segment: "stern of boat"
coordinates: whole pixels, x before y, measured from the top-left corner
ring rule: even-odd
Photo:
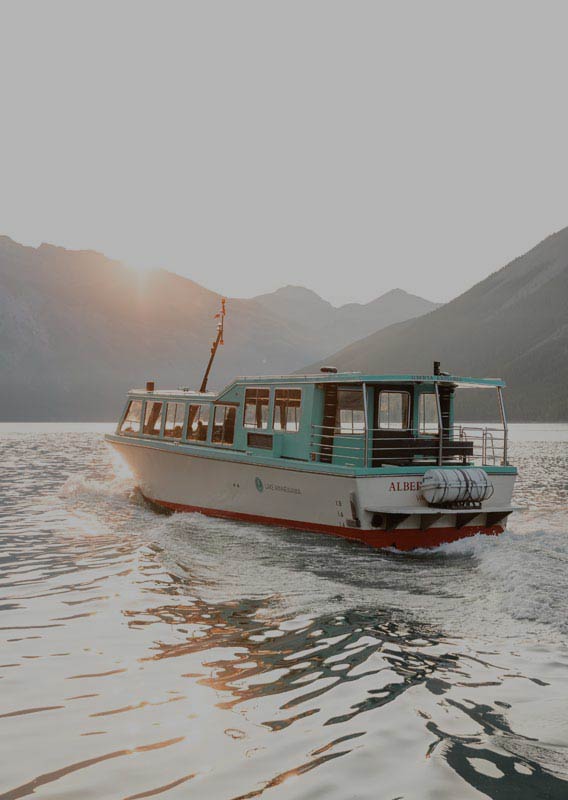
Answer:
[[[513,490],[517,472],[512,466],[489,470],[476,468],[477,478],[488,487],[485,491],[476,491],[475,486],[464,489],[464,498],[457,500],[445,500],[441,489],[437,495],[427,491],[427,483],[435,479],[429,473],[436,473],[451,486],[456,483],[455,473],[460,473],[465,486],[473,471],[440,468],[413,473],[401,470],[390,475],[370,476],[357,479],[357,513],[360,526],[370,544],[407,549],[430,547],[477,534],[497,535],[505,530],[509,517],[515,509],[511,504]]]

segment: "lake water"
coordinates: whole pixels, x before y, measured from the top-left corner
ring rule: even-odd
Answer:
[[[108,426],[0,425],[0,798],[144,798],[360,800],[504,798],[568,798],[568,425],[512,426],[511,458],[521,469],[515,501],[529,508],[512,519],[509,531],[498,538],[477,537],[426,552],[401,553],[378,551],[331,537],[213,520],[194,515],[159,516],[142,503],[132,482],[101,439]]]

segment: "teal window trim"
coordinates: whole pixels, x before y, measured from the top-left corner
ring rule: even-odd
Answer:
[[[141,422],[141,430],[139,434],[140,437],[155,440],[163,438],[163,433],[165,402],[163,398],[155,397],[151,397],[153,398],[144,400]],[[146,413],[146,406],[153,403],[161,403],[161,414],[160,431],[156,434],[149,434],[144,432]]]
[[[144,411],[144,402],[142,398],[132,397],[128,396],[124,407],[115,431],[116,435],[124,437],[137,437],[141,435],[141,433]],[[125,421],[131,406],[134,402],[139,402],[141,407],[141,411],[138,431],[134,433],[122,433],[121,429]]]
[[[420,413],[422,404],[425,400],[422,399],[431,394],[436,404],[436,393],[433,386],[431,391],[425,390],[418,391],[416,394],[416,423],[415,428],[417,437],[437,438],[439,435],[439,430],[431,431],[425,431],[421,430],[421,424],[422,422]]]
[[[304,386],[296,385],[277,385],[273,393],[273,400],[272,405],[273,409],[272,424],[272,432],[279,434],[292,434],[296,435],[303,432],[304,402]],[[276,391],[282,391],[289,391],[291,390],[300,392],[299,419],[298,430],[276,429],[274,426],[274,417],[276,401]]]
[[[223,402],[213,403],[213,414],[210,418],[210,423],[208,427],[208,439],[212,447],[225,449],[235,447],[235,441],[237,430],[237,411],[240,404],[227,401]],[[218,442],[214,442],[212,438],[215,426],[215,418],[219,409],[223,409],[222,440]],[[232,435],[232,440],[229,442],[224,441],[227,419],[227,410],[234,410],[234,415]]]
[[[244,386],[243,389],[244,389],[242,402],[242,414],[240,414],[241,424],[241,428],[246,432],[250,431],[255,432],[268,432],[272,430],[271,421],[271,408],[273,401],[273,388],[268,385],[253,384]],[[258,390],[260,389],[268,391],[268,398],[267,415],[268,415],[266,428],[262,428],[252,427],[245,425],[246,409],[246,396],[248,390]],[[219,401],[221,404],[223,401]]]
[[[413,406],[415,405],[413,402],[413,393],[411,388],[399,388],[394,385],[383,388],[380,388],[377,399],[377,430],[393,430],[412,431],[412,424],[413,426],[415,412]],[[406,420],[406,425],[399,428],[392,428],[388,426],[382,427],[380,423],[380,408],[381,394],[404,394],[408,395],[408,408]]]
[[[184,417],[184,427],[181,442],[192,446],[195,445],[202,447],[211,444],[211,424],[213,415],[212,412],[213,402],[207,400],[203,401],[198,399],[189,399],[187,403],[186,413]],[[189,420],[189,410],[191,406],[197,406],[209,406],[209,414],[206,439],[202,440],[192,439],[187,438],[187,428]]]

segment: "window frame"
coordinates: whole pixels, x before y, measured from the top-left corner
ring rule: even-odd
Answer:
[[[245,386],[243,405],[242,426],[246,431],[267,431],[270,427],[270,415],[271,393],[271,386]],[[268,402],[266,406],[267,410],[266,421],[266,425],[259,427],[256,425],[247,424],[246,418],[247,406],[247,393],[250,391],[258,391],[260,390],[268,392]],[[255,424],[257,419],[258,403],[258,397],[256,398],[255,413]]]
[[[303,408],[303,387],[293,386],[274,386],[272,421],[272,429],[275,433],[292,434],[298,434],[300,431]],[[287,428],[276,428],[277,394],[280,391],[297,391],[300,395],[298,408],[300,412],[296,430],[290,430]],[[286,404],[286,413],[288,408]]]
[[[338,385],[338,393],[343,392],[360,393],[362,407],[358,409],[341,408],[338,400],[334,430],[334,435],[340,436],[344,435],[349,436],[365,436],[367,429],[367,421],[365,417],[365,400],[363,387],[352,386],[348,385]],[[341,429],[341,420],[340,415],[342,410],[351,411],[351,423],[349,431]],[[362,412],[363,424],[362,430],[355,430],[353,419],[353,415],[356,410]]]
[[[164,406],[165,404],[163,399],[152,399],[150,400],[145,400],[142,422],[142,435],[153,438],[158,438],[161,436],[164,420]],[[146,410],[148,405],[158,404],[161,406],[159,416],[160,424],[157,433],[146,433],[145,429],[146,427]]]
[[[419,392],[417,414],[417,432],[419,436],[432,436],[436,437],[439,436],[439,425],[437,404],[436,397],[436,393],[432,391]],[[423,398],[428,396],[434,398],[435,407],[436,413],[435,430],[422,430],[421,410],[423,403]]]
[[[239,404],[233,403],[224,403],[213,403],[213,419],[211,427],[211,444],[215,446],[226,447],[233,447],[235,442],[236,427],[237,419],[237,409]],[[224,415],[222,429],[222,436],[221,441],[214,441],[213,437],[214,435],[217,410],[222,408],[224,411]],[[229,442],[225,441],[225,431],[228,411],[232,411],[234,415],[232,440]]]
[[[125,436],[139,436],[143,426],[144,408],[144,400],[141,398],[129,398],[127,405],[118,426],[118,435]],[[138,430],[133,432],[128,432],[121,430],[126,422],[130,410],[134,403],[140,403],[140,414],[138,422]]]
[[[209,402],[193,402],[189,401],[187,409],[186,416],[184,423],[184,440],[192,444],[196,444],[202,446],[208,444],[210,435],[211,425],[211,408],[213,404]],[[204,439],[193,438],[189,436],[189,431],[191,408],[197,406],[200,410],[204,407],[207,407],[209,416],[208,415],[206,435]],[[201,418],[201,412],[196,420],[199,422]]]
[[[168,440],[179,441],[183,439],[187,409],[187,403],[179,400],[165,400],[165,410],[163,422],[163,439]],[[168,417],[168,407],[173,406],[182,406],[181,429],[179,436],[168,435],[167,431]],[[174,417],[174,428],[171,430],[175,430],[175,424],[177,421],[177,412]]]
[[[387,431],[391,430],[400,431],[412,431],[412,409],[411,405],[412,399],[412,395],[410,391],[396,388],[379,389],[377,400],[377,430],[382,431]],[[407,396],[407,403],[406,424],[403,424],[400,428],[396,427],[381,426],[381,413],[380,409],[381,395],[383,394],[398,394]]]

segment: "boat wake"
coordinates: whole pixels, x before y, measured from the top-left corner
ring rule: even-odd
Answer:
[[[454,583],[451,572],[448,576],[448,588],[453,587],[458,595],[467,594],[468,600],[466,618],[462,623],[470,629],[483,620],[494,633],[500,620],[499,634],[503,634],[503,623],[508,619],[526,623],[524,634],[546,635],[553,638],[568,636],[568,621],[565,608],[565,599],[568,594],[568,544],[565,515],[557,512],[541,521],[542,529],[529,532],[508,531],[497,537],[477,536],[444,545],[430,551],[415,551],[406,555],[409,562],[440,561],[450,568],[454,564],[468,567],[459,571],[459,582]],[[488,631],[479,625],[478,635],[486,635]]]
[[[107,500],[111,498],[118,498],[124,501],[142,503],[141,495],[132,478],[124,477],[117,477],[113,479],[99,480],[89,477],[85,474],[77,474],[67,479],[58,493],[61,498],[82,500],[87,498]]]
[[[568,550],[565,513],[557,508],[540,517],[540,530],[535,530],[534,513],[519,514],[513,530],[496,537],[479,535],[433,548],[402,553],[396,550],[376,550],[323,535],[216,519],[196,513],[159,514],[144,499],[131,475],[114,473],[105,480],[81,473],[67,479],[58,494],[72,508],[92,509],[114,524],[120,520],[129,531],[133,523],[141,541],[160,547],[169,569],[190,571],[212,600],[216,597],[271,596],[285,613],[315,613],[323,607],[335,611],[352,607],[380,607],[401,615],[446,628],[451,635],[464,635],[479,639],[504,636],[526,636],[553,641],[564,640],[568,633],[568,619],[563,608],[568,591]],[[298,592],[298,576],[301,572],[301,588]]]

